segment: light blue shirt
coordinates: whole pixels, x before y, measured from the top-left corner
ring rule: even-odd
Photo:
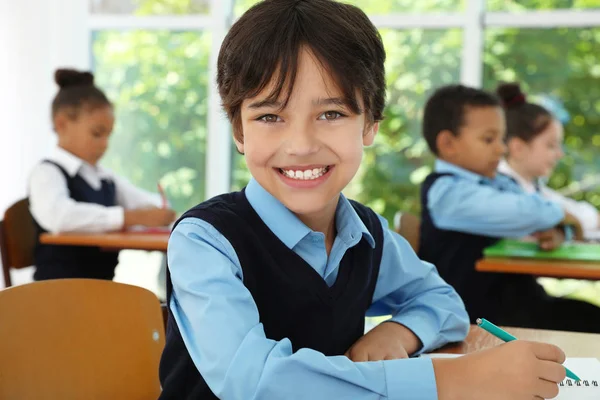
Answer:
[[[197,218],[186,218],[177,225],[170,238],[168,249],[168,260],[173,286],[170,306],[192,360],[212,391],[221,399],[355,399],[437,400],[436,383],[431,359],[415,358],[374,362],[353,362],[345,356],[328,357],[317,351],[305,348],[293,353],[289,339],[275,341],[266,337],[259,316],[259,311],[248,289],[244,286],[242,269],[235,251],[228,240],[211,225]],[[407,326],[419,337],[423,344],[421,352],[464,339],[469,329],[469,320],[462,301],[454,290],[440,278],[433,266],[418,259],[408,243],[396,233],[388,229],[386,220],[380,217],[384,229],[383,250],[379,274],[369,315],[392,315],[392,320]],[[246,189],[248,201],[268,227],[289,247],[317,271],[330,287],[336,279],[340,261],[347,250],[357,244],[363,236],[374,247],[373,238],[347,199],[341,195],[336,212],[337,235],[328,258],[323,233],[312,231],[281,203],[260,186],[255,180],[251,180]]]
[[[521,237],[552,228],[562,221],[564,213],[560,205],[544,198],[535,193],[530,194],[524,193],[520,186],[509,177],[499,173],[493,180],[439,159],[435,163],[435,171],[439,173],[450,173],[454,176],[444,176],[437,179],[429,189],[427,206],[434,224],[441,229],[494,237]]]

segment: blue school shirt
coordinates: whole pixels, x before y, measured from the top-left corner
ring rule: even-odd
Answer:
[[[435,181],[428,192],[428,200],[426,205],[433,221],[438,228],[492,237],[521,237],[552,228],[561,222],[564,217],[564,212],[559,204],[550,201],[536,194],[526,194],[514,180],[507,176],[500,174],[491,179],[438,159],[435,163],[435,172],[441,174],[452,174],[452,176],[442,176]]]
[[[187,218],[180,222],[172,234],[169,243],[168,259],[173,287],[170,307],[191,358],[214,393],[223,398],[246,399],[250,393],[300,393],[314,399],[344,398],[361,399],[437,399],[436,383],[431,360],[424,358],[354,363],[344,356],[327,357],[316,351],[307,348],[293,353],[289,340],[276,341],[266,338],[259,320],[259,311],[243,282],[242,269],[231,243],[209,223],[197,218]],[[465,338],[469,327],[464,305],[454,290],[441,279],[432,265],[419,260],[407,242],[397,234],[387,228],[387,222],[380,217],[384,232],[383,249],[379,275],[369,315],[392,315],[391,320],[403,324],[413,331],[423,343],[422,352]],[[336,212],[337,234],[329,258],[325,249],[324,234],[310,230],[280,202],[260,186],[254,179],[246,187],[246,196],[251,206],[274,234],[319,273],[329,286],[335,282],[340,261],[347,250],[357,244],[363,236],[372,243],[373,238],[346,198],[341,195]],[[199,262],[203,265],[202,273],[198,273]]]

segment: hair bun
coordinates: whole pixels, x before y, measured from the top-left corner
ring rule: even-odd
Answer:
[[[502,83],[496,88],[496,93],[500,98],[504,107],[507,108],[521,105],[526,103],[526,96],[522,91],[519,83]]]
[[[58,69],[55,73],[55,81],[61,89],[77,86],[90,86],[94,84],[94,75],[88,71],[83,72],[72,69]]]

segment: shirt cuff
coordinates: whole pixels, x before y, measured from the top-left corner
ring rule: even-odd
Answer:
[[[107,208],[106,221],[106,225],[107,231],[112,231],[121,230],[124,226],[124,208],[120,206],[112,206]]]
[[[389,320],[405,326],[409,329],[420,339],[422,346],[414,355],[418,355],[425,351],[429,350],[439,336],[439,328],[433,328],[426,323],[426,316],[416,313],[407,312],[394,316]]]
[[[435,375],[431,358],[427,357],[417,358],[390,360],[384,362],[385,375],[386,379],[388,400],[437,400],[438,398]]]

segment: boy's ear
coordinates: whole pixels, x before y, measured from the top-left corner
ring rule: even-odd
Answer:
[[[376,123],[371,123],[366,126],[363,136],[363,145],[365,146],[369,146],[373,144],[375,137],[378,132],[379,128],[379,122],[374,122]]]
[[[436,139],[436,145],[438,152],[438,154],[443,155],[446,157],[454,154],[456,150],[455,141],[456,141],[456,137],[451,131],[447,130],[442,130],[438,135]]]
[[[234,142],[238,152],[243,155],[244,153],[244,148],[243,137],[241,141],[240,138],[238,138],[238,135],[234,135]]]

